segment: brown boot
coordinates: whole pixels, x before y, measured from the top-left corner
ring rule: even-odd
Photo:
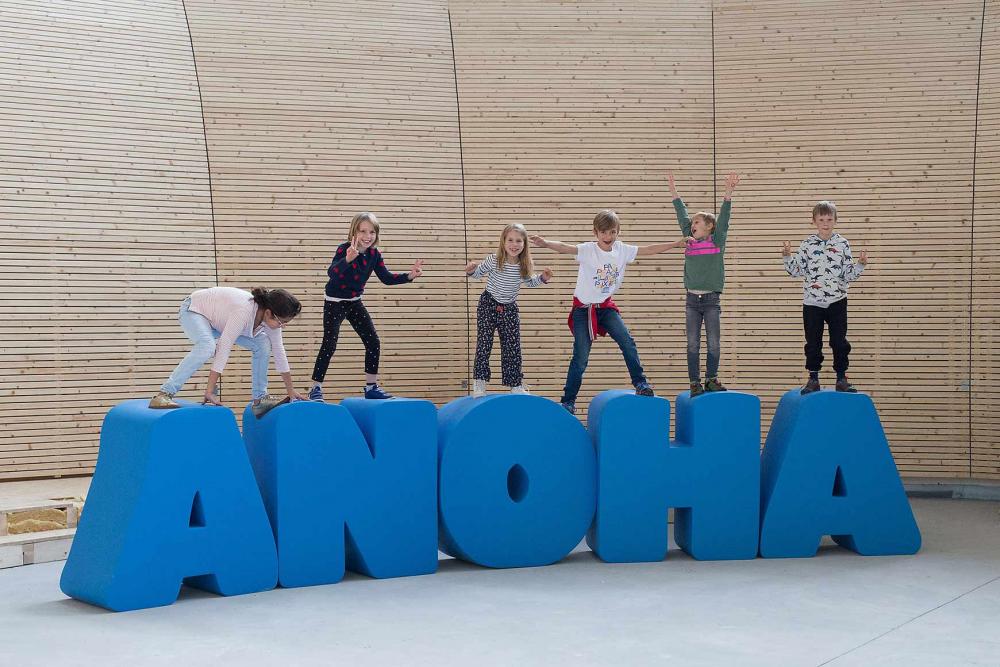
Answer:
[[[705,393],[705,389],[700,382],[690,382],[690,397],[693,398]]]
[[[810,378],[807,382],[802,388],[800,392],[801,395],[804,395],[819,391],[821,387],[818,379],[814,379]]]
[[[150,400],[148,407],[152,409],[171,409],[181,407],[181,405],[174,400],[173,395],[161,391]]]
[[[853,393],[857,393],[858,391],[849,381],[845,376],[837,379],[835,386],[836,391],[840,392]]]
[[[716,378],[709,378],[705,383],[704,387],[706,392],[727,391],[727,388]]]

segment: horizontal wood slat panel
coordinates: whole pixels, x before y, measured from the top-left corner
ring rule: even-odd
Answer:
[[[0,302],[6,342],[0,354],[0,479],[83,474],[94,470],[100,422],[108,409],[122,400],[146,395],[160,384],[189,345],[174,320],[180,298],[193,288],[215,284],[215,269],[207,163],[197,85],[181,1],[47,1],[7,0],[0,11],[0,87],[5,91],[0,103],[0,224],[4,241],[0,264],[4,295]]]

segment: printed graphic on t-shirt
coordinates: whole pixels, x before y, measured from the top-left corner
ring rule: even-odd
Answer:
[[[616,284],[620,276],[620,272],[617,266],[607,262],[604,266],[598,268],[594,278],[594,286],[603,294],[609,293]]]

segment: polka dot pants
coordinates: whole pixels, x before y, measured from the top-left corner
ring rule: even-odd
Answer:
[[[312,377],[314,382],[323,382],[331,359],[336,349],[341,323],[346,318],[360,338],[365,348],[365,373],[378,374],[380,351],[380,341],[369,313],[361,300],[356,301],[324,301],[324,334],[322,344],[317,356]]]
[[[498,331],[501,345],[502,384],[509,387],[521,385],[523,381],[519,310],[516,302],[501,305],[487,292],[482,292],[477,309],[477,344],[474,368],[474,378],[489,381],[491,377],[491,370],[489,364],[494,338],[494,331]]]

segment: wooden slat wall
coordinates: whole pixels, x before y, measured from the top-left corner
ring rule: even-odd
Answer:
[[[107,409],[123,399],[146,395],[161,383],[188,346],[174,318],[181,296],[194,287],[214,284],[211,216],[202,124],[187,29],[180,0],[5,0],[0,8],[0,234],[4,242],[0,251],[0,335],[4,340],[0,360],[0,479],[90,473],[95,460],[99,425]]]
[[[782,390],[800,384],[805,374],[801,318],[801,281],[785,276],[779,255],[782,240],[797,242],[812,232],[810,208],[818,199],[835,199],[839,210],[839,231],[851,241],[855,256],[867,248],[872,263],[850,292],[851,379],[875,399],[901,472],[910,475],[961,476],[969,475],[969,283],[973,148],[981,2],[973,0],[946,3],[902,1],[832,3],[773,0],[766,2],[721,3],[714,14],[718,170],[736,169],[748,175],[736,202],[727,264],[730,268],[726,347],[737,354],[725,377],[762,396],[769,414]],[[832,355],[827,347],[824,380],[832,385]]]
[[[479,260],[496,249],[504,225],[522,222],[530,232],[572,244],[594,240],[592,218],[601,208],[616,208],[623,222],[622,240],[638,245],[680,237],[667,193],[665,171],[678,168],[690,197],[707,202],[712,188],[712,117],[711,16],[708,2],[666,8],[659,2],[544,3],[514,0],[485,4],[471,0],[451,3],[462,125],[470,257]],[[673,254],[642,258],[627,269],[623,290],[615,297],[637,342],[644,367],[653,385],[670,396],[687,382],[683,316],[682,253]],[[536,267],[551,266],[557,274],[550,285],[522,292],[520,299],[526,381],[536,394],[560,400],[573,342],[566,322],[578,271],[573,257],[533,248]],[[582,418],[591,396],[609,387],[630,387],[629,377],[618,348],[609,338],[596,340],[578,403]],[[468,307],[473,314],[484,283],[470,283]],[[499,342],[492,361],[494,390],[500,391]]]
[[[202,88],[213,181],[221,284],[247,287],[258,284],[289,289],[303,301],[304,314],[285,330],[286,349],[300,390],[305,392],[322,336],[322,309],[326,270],[336,246],[346,239],[350,218],[362,209],[376,212],[382,225],[380,246],[391,270],[407,271],[416,257],[426,260],[426,274],[417,284],[386,287],[373,276],[364,297],[381,336],[383,384],[388,390],[443,402],[463,392],[468,345],[465,285],[451,268],[464,254],[460,152],[453,65],[446,4],[438,0],[411,0],[395,3],[238,0],[188,0],[187,5]],[[363,348],[347,321],[324,387],[330,399],[359,395],[363,382]],[[223,400],[237,407],[249,398],[249,353],[239,351],[228,369]],[[276,393],[284,392],[279,377],[272,375]]]
[[[329,257],[357,210],[374,210],[383,222],[383,250],[391,267],[404,271],[417,256],[427,260],[427,276],[416,285],[389,288],[373,280],[366,298],[383,338],[383,381],[390,390],[443,403],[465,392],[480,284],[463,280],[462,266],[493,251],[503,225],[517,220],[536,233],[567,242],[590,240],[593,214],[606,206],[621,212],[624,240],[642,244],[678,236],[663,175],[672,167],[691,209],[716,210],[725,172],[733,168],[747,175],[736,196],[724,298],[722,379],[763,397],[765,430],[780,392],[802,382],[801,290],[781,269],[780,243],[811,234],[809,209],[821,197],[838,201],[843,234],[873,262],[851,294],[852,379],[876,399],[901,470],[908,475],[1000,477],[997,369],[1000,104],[1000,0],[988,0],[976,131],[981,2],[806,2],[564,3],[407,0],[397,3],[236,0],[188,0],[187,6],[204,103],[204,129],[183,6],[177,2],[9,2],[0,7],[0,222],[4,243],[0,256],[3,378],[0,390],[0,479],[86,473],[93,467],[100,419],[111,404],[153,392],[188,347],[174,315],[186,292],[215,283],[284,286],[303,298],[306,312],[285,333],[297,385],[305,391],[321,335],[322,290]],[[654,386],[668,398],[686,388],[682,261],[680,253],[641,259],[629,268],[620,302]],[[573,342],[564,322],[577,271],[573,258],[535,250],[536,263],[556,270],[555,283],[521,295],[526,380],[537,394],[559,399]],[[363,350],[347,324],[325,386],[332,399],[358,394]],[[595,392],[629,383],[614,342],[596,343],[580,398],[582,411]],[[227,372],[224,399],[236,408],[249,397],[249,354],[237,351]],[[217,255],[214,246],[205,135],[211,164]],[[204,389],[204,371],[184,391],[191,398]]]
[[[972,472],[973,477],[1000,478],[1000,325],[1000,0],[987,0],[983,37],[980,82],[977,151],[976,159],[975,226],[973,240],[971,298],[973,320],[972,379]]]

